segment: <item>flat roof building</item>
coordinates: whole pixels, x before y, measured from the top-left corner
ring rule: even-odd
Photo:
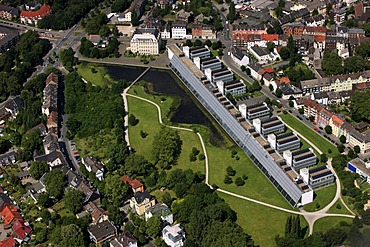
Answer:
[[[289,133],[285,133],[280,135],[272,134],[268,135],[268,141],[273,149],[275,149],[277,152],[282,153],[287,150],[295,150],[300,148],[300,140],[293,131]]]
[[[192,60],[197,57],[203,58],[207,58],[211,57],[211,53],[209,49],[206,47],[197,47],[191,48],[187,46],[184,46],[183,49],[185,56]]]
[[[213,70],[209,68],[207,69],[205,69],[204,73],[208,80],[212,83],[216,84],[217,81],[222,81],[226,84],[230,82],[234,81],[234,76],[232,72],[229,69],[223,68],[217,70]]]
[[[370,184],[370,164],[369,162],[365,163],[362,159],[358,158],[356,158],[348,162],[347,167],[350,171],[358,174]]]
[[[210,69],[213,71],[213,70],[217,70],[221,69],[221,62],[218,58],[214,57],[203,57],[205,58],[196,57],[195,59],[194,57],[194,62],[197,67],[203,72],[207,69],[209,68]]]
[[[317,158],[311,148],[306,148],[306,149],[294,151],[293,152],[289,151],[288,150],[283,152],[283,156],[289,166],[291,166],[297,169],[308,167],[316,165],[317,161]]]
[[[254,119],[258,118],[262,120],[265,119],[269,118],[271,115],[271,111],[267,104],[263,102],[264,103],[259,103],[250,105],[242,104],[239,105],[239,111],[241,112],[242,116],[251,121]]]
[[[273,117],[268,119],[262,120],[258,118],[254,119],[253,120],[253,125],[258,133],[259,133],[265,137],[266,137],[270,134],[275,133],[281,133],[285,131],[285,125],[281,120],[279,117]]]
[[[312,188],[317,188],[329,185],[333,183],[335,179],[335,177],[331,170],[326,166],[322,166],[318,167],[312,169],[304,168],[300,170],[300,174],[303,180],[309,184]]]

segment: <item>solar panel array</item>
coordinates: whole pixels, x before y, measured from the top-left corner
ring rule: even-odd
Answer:
[[[292,156],[294,156],[305,153],[309,151],[311,151],[307,148],[305,149],[299,150],[292,152]]]
[[[286,143],[291,142],[298,140],[300,140],[294,135],[284,140],[280,141],[278,141],[278,144],[281,145]]]
[[[332,173],[329,169],[328,171],[315,175],[312,176],[312,179],[315,180],[319,178],[327,176],[332,174]]]
[[[290,133],[284,133],[277,136],[276,137],[277,140],[285,138],[291,136],[295,136],[293,132],[288,132]]]
[[[308,153],[308,154],[295,158],[294,157],[295,161],[299,161],[310,158],[314,157],[316,156],[312,153]]]
[[[300,188],[303,190],[305,190],[309,188],[307,185],[305,185]]]
[[[327,169],[328,168],[324,165],[325,166],[322,166],[310,169],[309,172],[311,173],[315,173],[319,171]]]

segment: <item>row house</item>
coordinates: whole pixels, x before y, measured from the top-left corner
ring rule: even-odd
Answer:
[[[321,111],[318,112],[317,123],[319,127],[325,128],[325,126],[329,125],[331,119],[333,115],[333,113],[324,108],[322,108]]]
[[[303,32],[303,34],[309,35],[312,36],[326,36],[327,29],[325,29],[327,28],[322,26],[314,27],[310,26],[306,26]]]
[[[195,25],[191,27],[191,30],[192,38],[211,39],[216,39],[216,34],[213,30],[213,27],[208,25]]]
[[[242,47],[246,47],[250,48],[254,46],[265,47],[267,47],[267,42],[274,43],[276,47],[280,44],[279,41],[279,35],[275,34],[247,34],[243,35],[237,35],[233,36],[233,43],[235,46]]]
[[[313,117],[315,122],[317,122],[318,118],[318,114],[324,107],[315,101],[314,101],[310,99],[306,99],[303,103],[304,111],[304,115],[307,117]]]
[[[47,115],[48,116],[50,115],[52,111],[57,111],[58,105],[58,85],[59,81],[58,80],[58,76],[53,73],[50,73],[46,80],[46,85],[43,91],[43,97],[44,101],[42,107],[42,113]]]
[[[260,25],[251,26],[249,25],[233,25],[233,33],[232,31],[233,40],[235,39],[234,37],[247,35],[252,34],[259,34],[259,35],[263,34],[267,34],[266,28],[264,26]]]
[[[26,24],[32,24],[37,25],[38,20],[40,20],[47,16],[51,14],[51,6],[45,4],[41,6],[41,8],[35,11],[27,11],[25,10],[21,11],[20,17],[21,23]]]
[[[294,24],[290,24],[283,27],[284,34],[291,35],[302,35],[305,29],[305,26],[301,24],[293,23]]]
[[[302,21],[306,26],[315,27],[323,26],[323,25],[325,21],[325,17],[323,15],[319,14],[314,16],[308,17],[303,19]]]

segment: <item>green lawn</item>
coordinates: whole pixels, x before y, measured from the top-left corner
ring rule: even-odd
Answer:
[[[100,65],[92,63],[82,63],[76,66],[78,71],[77,72],[87,81],[93,84],[94,85],[103,87],[104,85],[108,85],[108,86],[116,82],[114,82],[114,81],[109,75],[104,67]],[[91,70],[95,70],[94,72]]]
[[[130,145],[135,149],[137,153],[143,155],[149,160],[153,162],[153,157],[151,154],[153,141],[155,136],[160,130],[161,126],[158,120],[158,112],[155,106],[147,102],[128,96],[129,114],[133,114],[139,119],[139,123],[135,126],[130,126],[129,131]],[[189,156],[192,152],[192,148],[195,147],[202,152],[200,141],[198,137],[195,133],[188,131],[182,131],[178,131],[183,142],[181,154],[178,160],[178,164],[173,168],[186,169],[191,169],[194,171],[200,171],[205,174],[205,162],[198,159],[194,162],[189,162]],[[145,139],[140,136],[140,131],[144,131],[148,134]]]
[[[317,211],[323,208],[331,202],[335,196],[336,190],[336,185],[334,184],[327,187],[319,188],[321,189],[316,189],[314,192],[315,195],[314,200],[313,202],[304,206],[304,209],[309,212],[316,211]]]
[[[237,223],[243,228],[245,232],[251,235],[256,244],[262,247],[276,246],[275,241],[275,236],[278,234],[283,235],[284,233],[286,220],[291,214],[280,211],[266,207],[221,193],[219,194],[229,205],[237,214]],[[303,217],[301,217],[301,224],[302,228],[307,227],[307,223]]]
[[[189,128],[195,127],[199,130],[205,142],[206,147],[209,160],[209,184],[215,184],[223,189],[272,204],[290,209],[292,208],[249,158],[225,136],[225,145],[222,147],[212,145],[208,140],[208,136],[212,134],[207,127],[202,126],[180,125]],[[138,153],[150,158],[151,146],[155,134],[150,133],[157,133],[160,127],[158,120],[156,109],[154,106],[144,102],[148,107],[142,108],[141,101],[128,96],[129,109],[129,113],[133,113],[139,120],[139,125],[129,128],[129,133],[131,145],[135,148],[135,143],[140,143],[140,149],[136,148]],[[164,114],[169,108],[172,102],[170,96],[165,96],[167,100],[161,103],[161,97],[146,94],[143,90],[141,86],[136,85],[128,92],[153,101],[160,105],[162,112],[162,118],[165,118]],[[180,156],[178,168],[183,167],[204,171],[204,162],[189,162],[190,149],[195,145],[187,146],[184,141],[182,155]],[[239,187],[233,183],[227,186],[223,181],[226,174],[226,168],[231,165],[237,172],[233,178],[242,177],[244,174],[248,176],[245,186]],[[149,134],[144,142],[140,135],[140,130],[144,130]],[[182,139],[184,140],[182,135],[185,134],[189,137],[197,135],[190,133],[180,132]],[[232,149],[238,152],[236,156],[232,158]],[[194,143],[200,143],[196,139]],[[239,160],[235,159],[238,155]],[[144,145],[146,143],[149,145]]]
[[[297,131],[304,136],[315,145],[323,152],[326,153],[329,157],[333,157],[337,155],[338,151],[336,147],[328,141],[315,132],[290,114],[281,114],[280,116],[284,122],[285,122]],[[328,152],[329,148],[330,150],[331,148],[332,152],[330,155]]]
[[[350,214],[350,213],[345,207],[339,199],[328,211],[328,213],[339,214]],[[340,207],[338,210],[337,205],[341,206]]]
[[[336,226],[342,221],[349,223],[349,224],[352,223],[352,219],[351,218],[343,217],[324,217],[324,218],[317,220],[314,225],[314,233],[320,232],[325,233],[327,230]]]

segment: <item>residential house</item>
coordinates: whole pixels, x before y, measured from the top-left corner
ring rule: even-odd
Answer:
[[[48,154],[59,149],[58,136],[54,133],[50,131],[44,138],[43,141],[43,145],[45,153],[46,154]]]
[[[4,239],[5,240],[0,241],[0,247],[18,247],[19,245],[19,244],[15,239],[11,237],[8,237]]]
[[[311,99],[319,103],[320,104],[324,105],[328,105],[329,101],[329,99],[328,92],[319,92],[311,94]]]
[[[124,232],[124,233],[119,235],[110,242],[110,247],[136,247],[138,246],[138,242],[134,236],[128,232]]]
[[[341,118],[334,114],[331,118],[329,124],[332,128],[332,132],[336,137],[340,137],[340,131],[341,133],[340,129],[342,125],[344,122]]]
[[[176,14],[176,21],[178,22],[185,23],[189,23],[190,19],[191,15],[192,17],[192,12],[187,12],[183,9],[179,10]]]
[[[47,133],[47,129],[45,125],[46,124],[41,123],[37,125],[31,129],[26,132],[28,134],[32,133],[36,131],[38,131],[40,135],[41,137],[42,135],[42,137],[47,135],[48,131]]]
[[[152,217],[155,216],[159,216],[164,223],[170,225],[173,223],[173,215],[169,208],[164,204],[155,204],[155,205],[147,209],[145,213],[145,219],[146,221]]]
[[[280,56],[275,48],[273,52],[270,52],[267,48],[255,46],[256,47],[251,47],[249,50],[253,56],[257,59],[259,63],[267,63],[276,61],[280,59]]]
[[[47,122],[47,128],[49,129],[58,128],[58,112],[56,111],[52,111],[48,117]]]
[[[183,23],[173,23],[171,29],[171,37],[174,39],[187,39],[192,38],[192,35],[187,35],[187,24]]]
[[[11,20],[19,15],[19,13],[18,9],[12,7],[7,5],[2,5],[1,3],[0,8],[0,18],[2,19]]]
[[[21,23],[26,24],[33,24],[37,25],[38,20],[40,20],[47,16],[51,14],[51,6],[45,4],[41,6],[41,8],[35,11],[30,11],[22,10],[20,16]]]
[[[155,199],[146,191],[142,192],[136,192],[130,201],[130,206],[139,216],[144,215],[146,210],[155,205]]]
[[[92,240],[93,240],[95,244],[101,244],[111,239],[117,235],[117,230],[115,226],[109,221],[108,220],[97,224],[89,226],[88,231]]]
[[[104,165],[97,159],[91,156],[87,156],[82,159],[82,162],[85,166],[88,172],[92,172],[94,173],[96,178],[100,181],[103,181],[104,179]]]
[[[19,214],[18,209],[12,206],[5,206],[3,210],[1,212],[1,218],[4,223],[8,225],[12,223],[14,220],[18,219],[22,219],[22,217],[20,213]]]
[[[15,164],[17,160],[16,157],[16,152],[15,150],[11,150],[6,153],[1,155],[0,156],[0,166],[4,166],[2,167],[8,166],[12,164]]]
[[[318,114],[323,108],[323,106],[322,106],[316,102],[310,99],[306,99],[304,102],[304,115],[307,117],[313,117],[315,122],[317,122],[318,118]]]
[[[143,193],[144,191],[144,186],[140,181],[136,179],[132,179],[127,176],[122,176],[121,180],[123,181],[121,182],[127,183],[130,187],[132,189],[133,193],[139,192]]]
[[[84,210],[90,214],[92,219],[92,224],[97,224],[102,222],[108,220],[108,216],[104,210],[96,205],[94,202],[87,202],[89,203],[84,206]]]
[[[251,61],[250,62],[247,66],[247,68],[249,68],[251,72],[251,77],[258,81],[260,81],[262,77],[261,73],[265,70],[263,70],[261,65],[255,62]]]
[[[328,110],[324,108],[322,108],[321,111],[318,112],[317,121],[318,126],[324,128],[328,125],[330,124],[330,119],[332,118],[333,114]]]
[[[191,29],[192,38],[210,39],[216,39],[216,35],[214,31],[213,32],[213,27],[208,25],[193,25]]]
[[[359,146],[360,148],[360,152],[361,154],[365,154],[369,153],[370,149],[370,131],[369,127],[366,123],[362,122],[359,123],[353,126],[353,129],[349,132],[350,137],[348,142],[351,147]]]
[[[324,26],[323,25],[325,21],[325,17],[323,15],[319,14],[311,17],[304,18],[303,21],[306,25],[307,26],[316,27],[320,26]]]
[[[274,81],[270,84],[273,86],[274,91],[276,91],[277,85],[282,92],[282,99],[287,100],[289,100],[291,96],[292,97],[297,98],[302,97],[302,90],[299,88],[293,85],[286,83],[281,83],[281,77],[279,85],[272,83],[276,81]]]
[[[167,23],[164,25],[162,25],[160,29],[161,33],[161,38],[163,39],[167,39],[171,38],[171,24]]]
[[[231,57],[236,64],[241,67],[242,66],[247,66],[250,62],[250,60],[248,56],[241,51],[238,47],[232,46],[231,49]]]
[[[94,46],[99,46],[101,44],[102,40],[101,36],[99,35],[89,35],[89,41],[93,43]]]
[[[122,16],[118,18],[118,21],[127,22],[131,22],[133,13],[135,14],[138,19],[140,19],[141,15],[144,13],[146,2],[147,4],[147,0],[134,0],[128,9],[124,11]]]
[[[19,32],[18,30],[2,27],[0,27],[0,38],[1,36],[0,43],[0,52],[4,52],[6,51],[13,46],[14,46],[19,39],[20,37]]]
[[[180,247],[184,245],[185,235],[185,233],[180,224],[177,224],[173,226],[166,226],[162,231],[162,237],[164,241],[168,246],[173,247]]]
[[[131,52],[140,54],[153,55],[158,55],[162,44],[161,33],[158,29],[154,28],[137,28],[130,42],[130,48]]]
[[[92,190],[94,189],[90,188],[90,184],[89,186],[86,181],[82,181],[77,188],[81,193],[82,191],[83,197],[83,204],[87,203],[96,199],[96,197],[100,197]]]
[[[6,206],[10,206],[13,205],[13,201],[11,200],[7,194],[1,193],[0,194],[0,211],[1,213]]]
[[[22,244],[22,242],[26,242],[30,239],[29,237],[32,232],[32,228],[30,227],[29,223],[24,221],[21,219],[17,219],[13,224],[12,228],[13,230],[12,237]]]
[[[62,167],[62,166],[67,164],[67,163],[63,155],[58,149],[47,154],[34,157],[35,162],[36,161],[45,162],[49,165],[50,170],[51,170],[57,167]]]

